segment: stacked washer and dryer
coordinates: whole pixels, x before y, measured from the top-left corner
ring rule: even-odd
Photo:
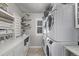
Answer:
[[[50,50],[51,44],[52,44],[54,40],[51,40],[47,35],[47,33],[50,31],[48,30],[51,29],[51,28],[51,25],[52,27],[51,23],[49,25],[49,21],[50,22],[52,22],[52,23],[53,25],[54,23],[53,24],[54,19],[53,22],[52,20],[53,15],[51,14],[53,9],[54,12],[55,10],[55,9],[51,7],[53,7],[52,4],[49,4],[49,5],[46,9],[44,13],[43,22],[43,41],[42,39],[43,45],[43,49],[46,56],[50,56],[51,54],[50,55],[51,50],[50,52],[51,48]],[[49,28],[48,29],[48,25],[50,27],[50,28]],[[49,19],[50,19],[51,20],[49,20]]]
[[[45,13],[44,11],[43,24],[43,35],[44,33],[43,38],[43,47],[45,54],[45,55],[50,56],[65,56],[66,55],[66,51],[64,47],[64,46],[69,45],[77,45],[78,39],[77,38],[77,34],[78,34],[74,27],[75,12],[75,4],[71,3],[64,4],[60,3],[53,3],[55,4],[50,4],[50,7],[46,9]]]

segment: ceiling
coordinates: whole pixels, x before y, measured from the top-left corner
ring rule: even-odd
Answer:
[[[25,13],[29,12],[30,13],[40,13],[44,12],[44,11],[49,4],[50,3],[16,3],[16,5],[21,11]]]

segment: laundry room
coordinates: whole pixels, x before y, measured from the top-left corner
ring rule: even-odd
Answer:
[[[0,3],[0,56],[79,56],[79,3]]]

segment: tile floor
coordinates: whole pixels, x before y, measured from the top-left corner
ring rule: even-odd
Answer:
[[[44,52],[42,48],[29,48],[27,55],[28,56],[45,56]]]

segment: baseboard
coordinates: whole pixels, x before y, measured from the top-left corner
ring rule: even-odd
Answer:
[[[42,48],[42,46],[29,46],[29,48]]]

